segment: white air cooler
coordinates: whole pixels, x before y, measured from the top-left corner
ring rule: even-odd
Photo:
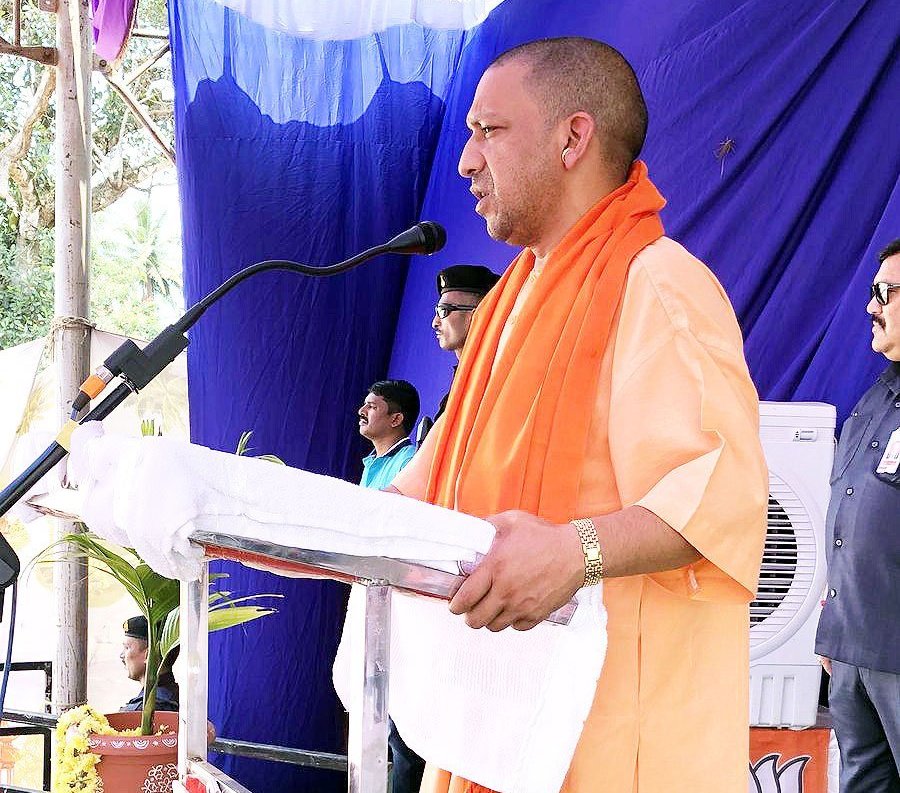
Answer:
[[[750,651],[750,721],[753,726],[804,728],[815,724],[822,671],[813,648],[826,578],[824,527],[829,497],[829,479],[834,453],[835,407],[822,403],[760,403],[760,433],[769,473],[770,490],[765,548],[757,594],[751,606]]]

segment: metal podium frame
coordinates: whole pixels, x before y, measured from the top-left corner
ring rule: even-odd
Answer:
[[[350,719],[348,750],[348,793],[388,793],[387,746],[391,619],[391,598],[393,589],[450,600],[466,577],[390,558],[356,556],[284,546],[265,541],[211,532],[194,532],[190,541],[204,549],[203,573],[200,580],[181,584],[180,629],[181,652],[186,661],[187,672],[180,699],[178,764],[179,778],[174,791],[217,793],[252,793],[207,762],[208,664],[208,561],[219,559],[235,561],[272,572],[295,577],[326,578],[366,586],[364,621],[359,639],[362,652],[352,659],[352,688],[361,707]],[[547,618],[554,623],[568,624],[576,608],[571,602]]]

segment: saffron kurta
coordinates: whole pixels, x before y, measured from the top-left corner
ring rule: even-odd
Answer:
[[[767,473],[758,436],[758,401],[743,355],[741,334],[727,296],[710,271],[674,241],[664,237],[644,248],[633,260],[614,323],[614,335],[603,356],[583,467],[579,474],[576,517],[602,515],[636,503],[652,511],[688,540],[705,558],[689,567],[663,573],[605,580],[604,599],[608,612],[608,652],[595,697],[563,789],[564,793],[746,793],[748,746],[748,605],[755,591],[765,532]],[[393,483],[407,496],[423,499],[439,433],[433,430],[420,452]],[[422,793],[462,793],[468,783],[429,767]],[[528,294],[553,262],[543,272],[526,280],[506,325],[511,328],[528,301]]]

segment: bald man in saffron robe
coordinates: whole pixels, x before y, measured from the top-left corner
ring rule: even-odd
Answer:
[[[608,612],[608,651],[596,693],[562,789],[567,793],[746,793],[748,757],[748,603],[754,598],[765,533],[767,473],[758,437],[758,399],[743,356],[741,333],[726,294],[708,268],[665,234],[658,214],[665,203],[638,157],[648,126],[645,105],[634,72],[617,51],[594,40],[567,38],[531,42],[503,54],[484,72],[466,121],[471,131],[459,163],[491,236],[523,249],[476,312],[445,414],[393,487],[405,495],[487,518],[497,527],[492,549],[449,604],[473,628],[529,630],[602,574],[604,603]],[[474,793],[487,788],[429,765],[421,789],[427,793]]]

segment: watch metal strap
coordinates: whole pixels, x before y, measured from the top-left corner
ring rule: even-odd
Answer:
[[[596,529],[592,520],[588,518],[571,520],[571,522],[575,527],[581,540],[584,557],[585,573],[583,586],[592,586],[600,583],[603,576],[603,558]]]

